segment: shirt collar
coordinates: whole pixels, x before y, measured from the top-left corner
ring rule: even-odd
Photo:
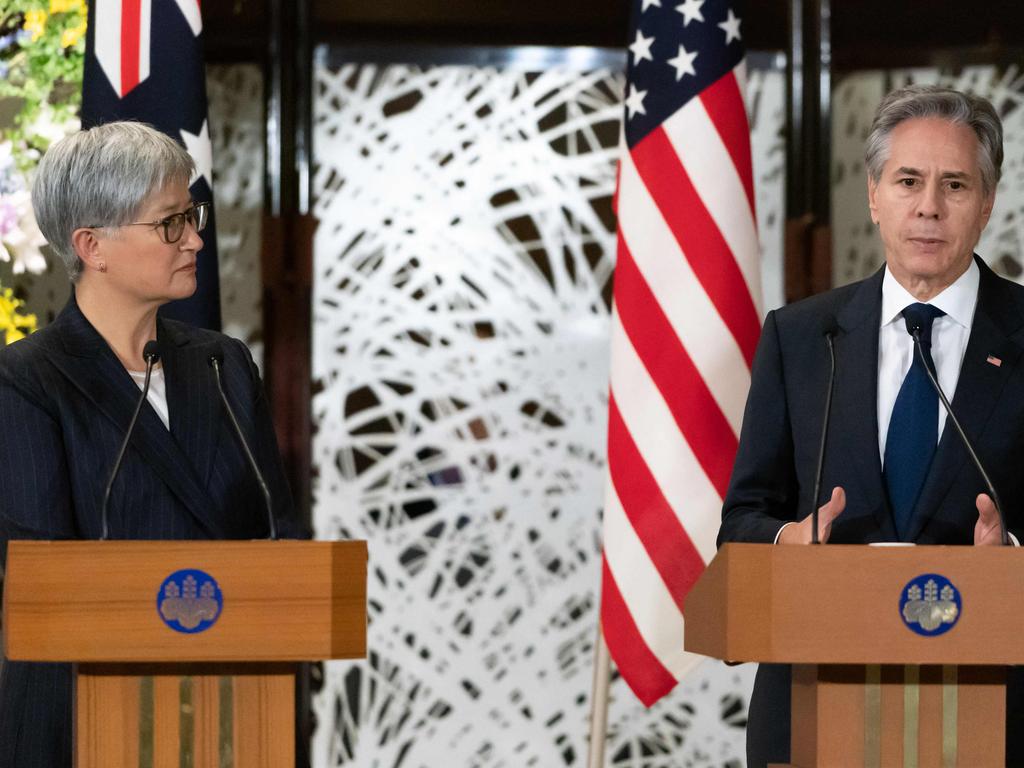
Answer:
[[[972,258],[969,267],[957,280],[928,302],[945,312],[948,317],[970,331],[977,302],[978,289],[980,281],[980,269]],[[882,297],[881,326],[888,325],[900,318],[900,314],[905,307],[918,301],[895,278],[887,265],[885,269],[882,286]]]

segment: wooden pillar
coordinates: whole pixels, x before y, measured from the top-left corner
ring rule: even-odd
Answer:
[[[789,46],[787,62],[787,192],[785,242],[785,292],[787,301],[793,301],[828,289],[831,285],[830,166],[831,158],[831,0],[789,0]]]
[[[311,0],[266,0],[269,21],[265,65],[266,163],[262,249],[263,321],[265,348],[264,375],[279,445],[287,476],[302,524],[312,532],[311,487],[312,466],[311,383],[311,348],[313,244],[316,222],[311,216],[312,106]],[[309,664],[301,665],[296,679],[295,704],[297,734],[295,759],[300,768],[309,765],[309,745],[313,728]]]

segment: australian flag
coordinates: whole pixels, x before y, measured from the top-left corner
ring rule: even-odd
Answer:
[[[190,190],[194,201],[212,201],[212,154],[208,121],[202,41],[202,23],[199,0],[91,0],[89,7],[86,57],[84,67],[81,117],[83,128],[119,120],[134,120],[150,124],[180,142],[194,159],[197,171]],[[215,330],[220,328],[219,282],[213,206],[204,235],[204,247],[198,256],[197,291],[191,298],[173,302],[162,309],[163,315]]]

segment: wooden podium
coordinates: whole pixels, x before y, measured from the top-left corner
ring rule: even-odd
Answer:
[[[11,541],[8,546],[3,625],[6,655],[9,660],[75,662],[75,764],[77,768],[179,768],[288,768],[294,765],[295,662],[366,656],[366,583],[367,551],[365,542],[254,541]]]
[[[792,766],[936,766],[1003,767],[1005,759],[1005,665],[1024,663],[1024,556],[1019,548],[930,546],[806,546],[726,544],[687,596],[685,648],[690,651],[736,662],[792,662]],[[940,592],[927,584],[943,584],[946,579],[954,588]],[[913,592],[912,582],[925,585],[920,593]],[[960,602],[952,607],[954,592]]]

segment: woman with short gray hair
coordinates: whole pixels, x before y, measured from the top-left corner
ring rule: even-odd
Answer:
[[[38,164],[32,200],[41,229],[73,281],[70,299],[56,320],[38,332],[0,350],[0,432],[20,439],[0,442],[0,550],[6,563],[6,542],[13,539],[247,539],[265,537],[270,529],[260,488],[223,408],[209,360],[218,358],[225,394],[266,478],[279,526],[294,536],[298,526],[289,523],[292,507],[259,374],[245,345],[234,339],[157,316],[160,306],[189,296],[197,289],[196,265],[210,203],[192,200],[188,186],[194,162],[177,142],[145,124],[121,122],[85,129],[54,144]],[[4,662],[0,684],[0,764],[31,768],[71,768],[71,677],[68,665]],[[116,476],[112,471],[136,405],[139,415]]]
[[[169,137],[145,124],[130,122],[114,122],[76,133],[53,145],[39,163],[32,190],[33,207],[40,227],[51,248],[64,263],[73,282],[77,282],[84,269],[83,261],[76,252],[71,238],[78,229],[106,229],[112,232],[117,228],[132,223],[141,213],[140,208],[152,192],[174,183],[187,185],[194,170],[194,162],[186,150]],[[194,215],[193,225],[199,231],[205,223],[208,203],[200,203],[194,207],[203,216]],[[177,217],[175,226],[182,224],[184,217]]]

